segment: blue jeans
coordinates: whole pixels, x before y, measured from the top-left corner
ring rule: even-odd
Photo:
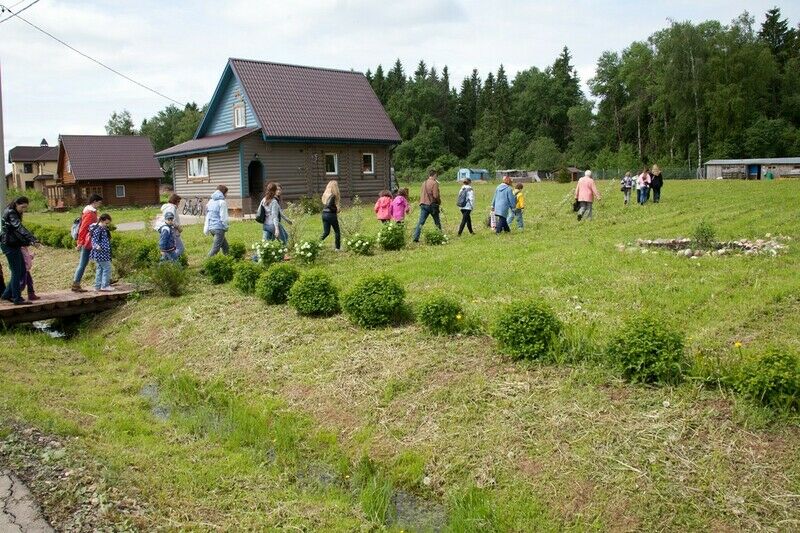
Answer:
[[[81,281],[84,274],[86,268],[89,262],[90,250],[82,246],[79,250],[79,262],[75,274],[73,281],[79,284]]]
[[[98,289],[108,287],[109,285],[111,274],[111,261],[97,261],[96,266],[95,289]]]
[[[23,301],[21,294],[21,286],[25,273],[25,268],[24,259],[20,247],[11,247],[0,244],[0,248],[5,255],[8,261],[11,273],[11,277],[7,284],[1,298],[17,303]]]
[[[650,195],[650,188],[648,187],[643,187],[641,190],[641,198],[640,202],[643,206],[648,200]]]
[[[176,247],[176,252],[175,250],[176,257],[180,257],[184,253],[185,249],[185,246],[181,237],[179,233],[176,232],[174,235]]]
[[[272,224],[263,224],[263,239],[269,241],[276,239],[275,232],[275,226]],[[279,235],[277,238],[286,246],[288,242],[288,233],[282,225],[278,225],[278,231]]]
[[[442,230],[439,214],[439,205],[435,204],[427,205],[429,204],[420,204],[420,214],[418,222],[413,235],[413,240],[418,243],[422,228],[429,215],[433,218],[434,223],[439,230]]]
[[[512,212],[511,216],[507,220],[509,227],[516,217],[517,220],[517,226],[520,230],[524,228],[523,215],[523,209],[518,209],[516,208],[511,211]]]
[[[180,256],[177,252],[177,248],[176,251],[169,252],[163,253],[160,259],[160,262],[170,261],[171,262],[176,262],[178,261]]]
[[[654,188],[652,189],[653,193],[653,202],[655,203],[659,203],[660,199],[660,195],[661,189],[659,188]]]
[[[498,234],[504,231],[506,232],[510,232],[510,228],[507,221],[506,217],[501,216],[496,214],[495,216],[496,220],[496,225],[495,230],[497,234]]]

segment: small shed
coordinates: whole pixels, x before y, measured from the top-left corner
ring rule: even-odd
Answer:
[[[514,182],[537,182],[541,181],[539,171],[535,170],[511,169],[501,170],[496,171],[496,178],[501,179],[506,176],[510,176]]]
[[[705,174],[707,179],[748,179],[755,180],[775,178],[800,178],[800,157],[788,157],[786,158],[727,159],[708,160],[705,164]]]
[[[473,181],[480,180],[489,180],[489,171],[485,169],[480,169],[460,168],[457,174],[456,181],[462,181],[467,178]]]

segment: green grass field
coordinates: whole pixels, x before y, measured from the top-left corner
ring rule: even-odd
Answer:
[[[598,183],[603,200],[595,204],[594,221],[578,223],[570,211],[570,186],[551,184],[526,185],[526,230],[498,237],[483,226],[494,186],[477,184],[476,235],[453,236],[461,216],[454,204],[458,186],[444,184],[444,226],[452,241],[444,246],[411,245],[404,250],[363,257],[331,252],[332,236],[319,262],[344,292],[362,275],[387,271],[404,283],[412,303],[435,291],[459,297],[469,314],[489,324],[501,307],[532,296],[545,299],[568,326],[570,340],[564,364],[518,364],[499,354],[490,336],[431,337],[414,324],[370,332],[354,327],[345,318],[301,319],[288,306],[268,307],[256,299],[196,277],[185,295],[175,300],[149,295],[87,322],[78,338],[54,340],[18,329],[2,335],[6,354],[0,360],[0,423],[7,434],[15,424],[31,425],[53,435],[69,436],[68,457],[92,456],[100,483],[139,503],[135,511],[108,510],[107,521],[147,529],[360,529],[480,531],[583,530],[791,530],[800,523],[800,434],[797,417],[776,415],[704,382],[690,380],[677,387],[655,388],[625,384],[600,361],[605,344],[629,316],[651,316],[685,333],[688,356],[721,364],[776,344],[800,351],[800,269],[797,182],[667,182],[660,205],[624,206],[615,181]],[[759,238],[769,234],[791,237],[787,251],[779,256],[682,258],[670,253],[619,252],[616,245],[638,239],[687,236],[702,219],[712,223],[720,239]],[[33,270],[40,290],[67,287],[74,267],[74,252],[42,249]],[[342,213],[345,228],[373,235],[380,228],[368,206]],[[197,225],[183,232],[193,271],[211,244]],[[228,240],[250,244],[260,238],[260,226],[252,221],[232,224]],[[296,220],[296,233],[305,239],[318,236],[322,225],[316,216]],[[31,213],[26,219],[44,224],[70,224],[70,217]],[[71,499],[62,495],[43,502],[66,515]],[[123,216],[139,221],[146,213],[131,210]]]

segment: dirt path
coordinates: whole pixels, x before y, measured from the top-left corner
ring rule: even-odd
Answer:
[[[0,532],[29,533],[54,532],[52,528],[43,517],[40,509],[27,488],[16,476],[4,470],[0,470]]]

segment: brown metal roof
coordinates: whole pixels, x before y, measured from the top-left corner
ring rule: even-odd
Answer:
[[[206,151],[211,151],[222,148],[226,148],[228,144],[261,129],[257,127],[239,129],[221,134],[210,136],[188,141],[161,151],[154,156],[160,158],[191,153],[200,153]]]
[[[58,147],[38,146],[18,146],[13,148],[9,152],[9,162],[23,162],[46,161],[57,161],[58,157]]]
[[[266,136],[273,138],[343,140],[399,143],[401,138],[364,75],[358,72],[308,67],[239,59],[231,59],[230,64],[243,86]]]
[[[60,140],[69,158],[72,172],[77,180],[133,179],[162,178],[163,172],[154,157],[153,147],[149,139],[143,136],[116,136],[62,135]]]

